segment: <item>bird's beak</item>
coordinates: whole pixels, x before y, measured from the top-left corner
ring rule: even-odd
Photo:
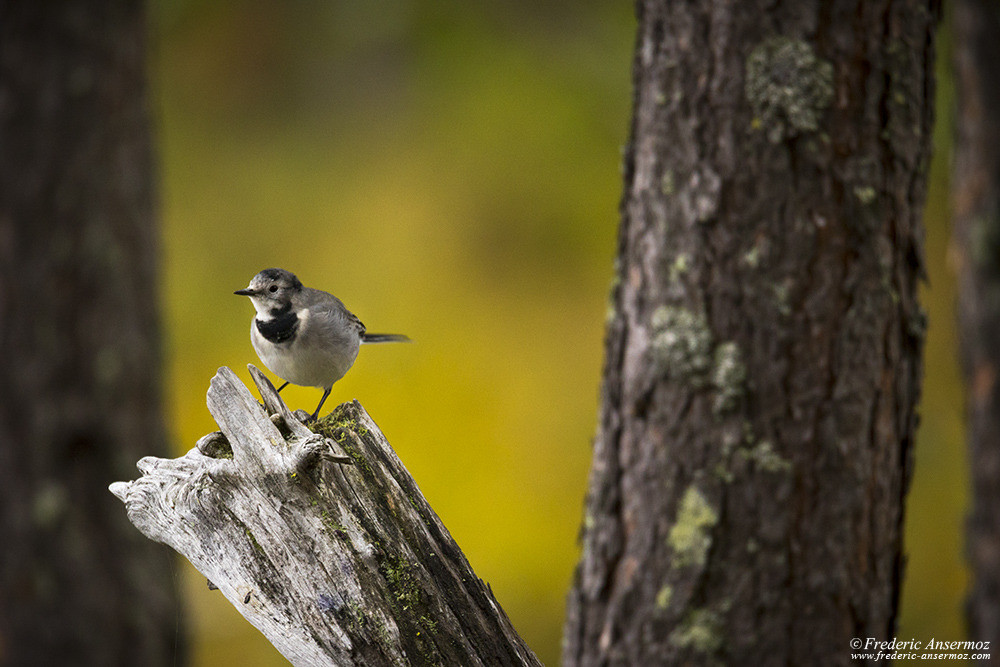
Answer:
[[[257,291],[248,287],[234,292],[235,295],[252,296],[256,295]]]

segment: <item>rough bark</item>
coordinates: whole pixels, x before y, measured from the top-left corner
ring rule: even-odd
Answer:
[[[959,281],[958,309],[961,357],[967,388],[968,440],[972,485],[972,508],[968,526],[968,553],[973,579],[967,609],[971,639],[991,642],[994,665],[1000,660],[1000,582],[1000,454],[1000,384],[996,383],[1000,362],[1000,119],[1000,4],[985,0],[961,0],[954,5],[954,70],[956,78],[956,127],[952,184],[953,230],[952,253]]]
[[[563,658],[566,665],[638,664],[837,665],[851,662],[851,638],[892,638],[900,588],[904,499],[910,475],[925,321],[915,294],[922,275],[921,224],[932,125],[932,33],[937,9],[933,1],[674,2],[638,1],[639,26],[634,65],[634,113],[625,171],[616,273],[607,332],[602,400],[582,537],[583,551],[569,600]]]
[[[188,558],[283,655],[296,665],[339,665],[356,664],[539,665],[536,657],[518,636],[487,585],[479,579],[374,422],[357,402],[340,406],[310,430],[288,410],[267,378],[251,365],[251,371],[265,405],[263,409],[228,368],[222,368],[210,384],[208,406],[222,431],[205,437],[184,457],[172,460],[145,458],[138,462],[144,476],[132,483],[114,483],[110,489],[125,502],[130,520],[149,538],[164,542]]]
[[[144,7],[140,1],[76,0],[31,2],[0,0],[0,350],[0,531],[0,663],[14,665],[175,665],[183,648],[170,551],[138,537],[104,487],[124,475],[140,452],[166,452],[159,388],[160,370],[156,277],[157,261],[146,81]]]

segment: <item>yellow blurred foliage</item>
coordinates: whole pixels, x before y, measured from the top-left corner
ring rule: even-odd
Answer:
[[[205,408],[204,393],[218,366],[230,366],[249,384],[246,363],[259,364],[248,341],[252,307],[231,293],[262,268],[276,265],[296,272],[305,283],[337,294],[373,331],[407,333],[414,345],[365,347],[352,371],[334,387],[328,407],[357,397],[381,427],[482,578],[489,582],[520,632],[547,664],[558,662],[564,599],[575,562],[598,394],[606,293],[611,282],[621,185],[620,152],[628,128],[634,21],[629,3],[515,3],[498,7],[478,2],[189,2],[156,5],[152,66],[163,185],[164,289],[170,418],[178,455],[216,426]],[[943,267],[947,217],[939,158],[927,235],[932,288],[926,292],[931,320],[923,421],[907,539],[911,556],[902,620],[904,631],[953,640],[961,636],[958,608],[964,586],[960,531],[965,502],[960,388],[954,364],[951,279]],[[284,665],[281,656],[188,566],[186,580],[196,665]],[[313,409],[320,390],[290,387],[282,394],[293,408]]]

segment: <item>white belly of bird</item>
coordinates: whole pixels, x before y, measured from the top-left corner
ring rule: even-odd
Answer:
[[[275,344],[264,338],[257,330],[256,325],[252,324],[251,336],[254,349],[266,367],[281,378],[297,385],[326,388],[331,386],[349,370],[357,357],[358,347],[334,346],[335,354],[329,349],[325,350],[317,346],[304,346],[298,337],[287,343]]]

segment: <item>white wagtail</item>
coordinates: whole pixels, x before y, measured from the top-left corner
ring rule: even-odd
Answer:
[[[265,366],[285,381],[278,392],[290,383],[325,389],[311,420],[315,420],[334,383],[345,375],[356,359],[361,343],[409,342],[406,335],[367,333],[364,324],[336,297],[326,292],[304,286],[292,272],[277,268],[268,268],[255,275],[247,288],[235,291],[236,295],[249,296],[257,312],[251,324],[251,339],[254,349]]]

